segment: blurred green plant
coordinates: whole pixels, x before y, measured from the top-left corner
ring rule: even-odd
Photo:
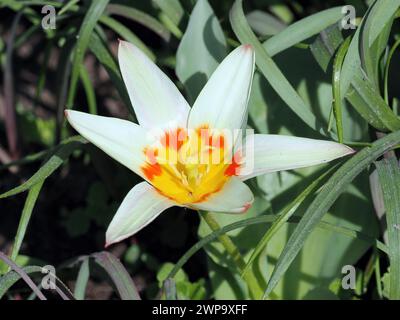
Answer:
[[[178,85],[192,103],[216,67],[231,49],[241,43],[250,43],[255,49],[257,67],[249,103],[249,125],[259,133],[281,134],[338,140],[361,150],[354,157],[344,163],[266,175],[248,182],[256,196],[255,205],[245,216],[212,214],[219,226],[213,231],[201,220],[197,233],[198,241],[173,264],[146,251],[146,245],[131,244],[122,257],[127,269],[108,251],[72,258],[71,262],[59,266],[72,265],[76,272],[74,294],[58,279],[59,295],[63,298],[85,299],[88,285],[96,265],[106,271],[102,278],[111,279],[121,299],[140,299],[131,276],[145,269],[153,275],[147,286],[149,298],[162,297],[168,299],[246,299],[250,297],[243,275],[250,270],[269,299],[333,299],[376,298],[399,299],[399,203],[398,177],[399,165],[397,149],[400,143],[399,93],[395,85],[399,81],[397,51],[399,43],[399,0],[357,1],[357,24],[353,29],[341,30],[342,7],[332,7],[334,0],[314,7],[299,1],[246,1],[244,11],[242,1],[172,0],[144,2],[110,1],[82,1],[0,0],[0,15],[10,17],[0,23],[0,59],[3,76],[1,84],[5,109],[0,122],[0,148],[0,173],[8,178],[1,180],[1,206],[11,197],[27,191],[12,249],[0,256],[0,298],[13,293],[13,286],[22,277],[35,293],[34,297],[44,298],[33,281],[45,263],[20,254],[35,207],[40,200],[46,201],[46,185],[55,185],[57,180],[48,181],[52,175],[70,172],[82,162],[86,171],[91,163],[97,176],[88,186],[76,207],[66,211],[62,221],[72,239],[86,234],[92,224],[101,229],[113,213],[123,193],[117,187],[107,191],[105,186],[122,181],[82,138],[72,136],[63,119],[64,106],[97,114],[121,112],[118,106],[107,107],[109,100],[122,102],[130,119],[136,120],[115,57],[115,45],[117,37],[134,43],[175,78]],[[174,231],[160,233],[161,242],[175,249],[182,248],[190,234],[185,222],[177,221]],[[245,260],[245,268],[239,271],[217,239],[227,232]],[[200,249],[206,253],[206,276],[189,282],[191,272],[185,264]],[[29,55],[29,47],[35,40],[40,44],[40,56],[30,55],[27,63],[37,65],[34,85],[28,88],[21,57]],[[346,292],[340,285],[343,265],[357,265],[357,288]],[[53,5],[57,10],[56,29],[43,29],[40,9],[45,5]],[[115,92],[99,85],[99,78],[111,79]],[[376,179],[369,178],[371,164],[382,156],[376,163],[378,174]],[[383,214],[386,226],[378,221],[378,214]],[[31,171],[39,161],[40,165],[36,172]],[[377,189],[382,191],[381,197],[376,197]],[[19,184],[10,190],[10,183]],[[183,232],[174,238],[177,229]],[[93,71],[93,65],[102,71]]]

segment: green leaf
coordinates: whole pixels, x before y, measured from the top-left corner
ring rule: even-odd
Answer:
[[[44,181],[48,177],[59,167],[60,167],[73,151],[80,147],[82,143],[86,143],[84,139],[80,137],[73,137],[63,142],[50,157],[40,168],[32,177],[22,184],[4,193],[0,194],[0,199],[12,196],[18,194],[27,190],[39,183]]]
[[[0,277],[0,300],[6,293],[17,281],[21,279],[21,275],[15,271],[13,270]],[[41,272],[43,268],[36,266],[29,266],[21,269],[26,273],[24,274],[28,274],[36,272]]]
[[[26,281],[29,274],[35,273],[39,273],[43,276],[44,272],[43,267],[37,266],[27,266],[23,268],[20,268],[17,273],[15,270],[10,271],[4,275],[0,277],[0,299],[5,295],[10,288],[22,278]],[[52,275],[56,281],[56,290],[63,299],[66,300],[74,299],[73,295],[67,286],[54,274]],[[24,275],[24,277],[21,276]]]
[[[184,15],[184,10],[182,6],[179,1],[180,0],[153,0],[153,1],[168,17],[177,27],[180,23]]]
[[[342,7],[334,7],[314,14],[300,20],[292,24],[274,36],[264,42],[263,45],[269,56],[273,56],[280,52],[317,34],[326,28],[343,18]]]
[[[360,37],[360,46],[362,49],[360,52],[361,56],[361,60],[363,68],[372,81],[376,88],[379,88],[378,82],[379,80],[379,63],[383,50],[385,49],[396,10],[400,4],[400,0],[378,0],[373,4],[371,8],[365,16],[361,27],[362,29]]]
[[[316,197],[309,207],[301,220],[290,237],[283,251],[280,256],[268,283],[264,296],[267,297],[271,292],[297,255],[303,246],[308,236],[316,226],[327,211],[333,204],[339,196],[352,181],[352,180],[364,170],[378,157],[395,146],[400,142],[400,132],[395,132],[373,143],[370,147],[366,147],[355,155],[342,166],[335,173],[322,188],[320,193]]]
[[[389,99],[388,84],[390,65],[391,61],[394,53],[400,44],[400,38],[399,40],[398,38],[389,51],[385,67],[384,78],[384,99],[387,105],[388,104],[389,106]]]
[[[340,93],[340,83],[342,66],[344,58],[351,40],[349,36],[342,44],[339,48],[334,60],[333,68],[332,81],[333,103],[333,108],[335,116],[338,136],[338,141],[343,144],[343,139],[342,108],[342,97]]]
[[[164,282],[163,287],[165,294],[165,299],[168,300],[177,300],[177,294],[176,283],[174,279],[166,279]]]
[[[246,15],[246,18],[251,28],[258,34],[262,36],[271,36],[277,34],[282,31],[286,28],[286,24],[281,21],[269,13],[258,10],[254,10]]]
[[[376,240],[368,241],[360,240],[364,235],[373,240],[379,236],[379,227],[371,207],[371,202],[368,195],[368,175],[364,173],[346,188],[335,203],[324,216],[323,221],[331,225],[356,231],[362,232],[362,237],[353,238],[333,230],[315,228],[308,237],[301,250],[275,288],[272,293],[280,299],[303,299],[309,291],[319,287],[328,288],[330,282],[337,278],[342,278],[341,268],[345,265],[353,265],[366,254]],[[285,224],[270,241],[266,249],[260,257],[268,260],[267,276],[270,276],[290,236],[296,228],[296,224]],[[300,176],[298,182],[293,186],[288,187],[284,177],[282,177],[282,187],[284,191],[275,196],[272,202],[273,207],[280,207],[285,204],[288,194],[292,194],[292,189],[296,189],[295,194],[304,189],[307,184],[303,182],[305,177]],[[297,209],[296,218],[301,217],[310,205],[316,194],[307,198],[304,203]],[[314,180],[312,176],[307,176],[308,183]],[[268,190],[266,181],[263,185],[263,190]]]
[[[108,4],[109,0],[99,0],[97,1],[92,1],[90,6],[84,18],[81,26],[79,31],[78,38],[75,48],[71,75],[70,88],[67,101],[67,107],[70,108],[72,107],[76,92],[77,85],[79,77],[81,66],[86,50],[89,45],[90,39],[94,29],[100,17]]]
[[[256,55],[256,64],[273,88],[297,116],[310,127],[323,134],[326,134],[325,130],[318,126],[315,115],[310,110],[302,99],[291,85],[260,43],[250,28],[243,13],[242,4],[242,0],[236,0],[230,12],[230,19],[232,27],[236,35],[241,42],[251,44],[254,48]]]
[[[332,94],[331,75],[325,74],[315,62],[313,57],[308,50],[292,47],[276,56],[274,60],[283,73],[306,103],[310,111],[315,115],[320,126],[327,127],[333,98]],[[310,128],[290,110],[284,111],[288,108],[285,103],[274,90],[260,72],[256,70],[253,80],[249,103],[249,125],[261,133],[292,135],[319,139],[321,137],[317,132]],[[367,122],[350,106],[344,103],[343,108],[343,121],[344,141],[362,141],[368,139],[367,130]],[[336,131],[335,125],[331,130]]]
[[[171,263],[164,263],[160,268],[158,272],[157,273],[157,279],[160,285],[166,280],[171,277],[169,277],[169,275],[173,269],[174,269],[175,265]],[[181,269],[179,269],[174,275],[174,280],[177,281],[186,281],[188,278],[185,272]]]
[[[340,90],[342,99],[345,97],[352,81],[354,73],[361,71],[361,65],[359,49],[360,33],[362,28],[358,27],[352,38],[351,42],[349,46],[342,66],[341,81],[341,85]],[[333,55],[333,52],[330,53]]]
[[[55,137],[54,133],[56,129],[56,122],[54,118],[46,118],[38,117],[33,111],[22,108],[17,108],[17,112],[19,129],[24,142],[25,143],[33,143],[49,147],[54,146],[55,142]]]
[[[332,59],[334,56],[334,54],[339,47],[343,41],[343,37],[341,32],[337,25],[333,25],[321,31],[319,35],[310,46],[311,52],[321,68],[322,68],[324,72],[327,72]]]
[[[15,261],[19,253],[23,240],[25,236],[26,232],[32,213],[34,207],[45,180],[41,180],[35,185],[30,188],[28,195],[26,199],[25,203],[19,223],[16,235],[14,241],[13,247],[10,258]]]
[[[325,288],[320,287],[316,287],[308,292],[304,297],[303,299],[306,300],[339,300],[339,299],[332,291]]]
[[[385,131],[389,130],[394,131],[400,128],[400,120],[393,112],[385,102],[369,79],[362,70],[359,59],[357,43],[360,29],[358,29],[351,42],[345,58],[343,62],[340,77],[340,95],[345,97],[359,114],[370,124],[380,131]],[[312,53],[322,68],[326,71],[329,63],[342,39],[341,34],[336,25],[323,31],[311,47]],[[344,96],[344,90],[347,92]]]
[[[43,294],[39,288],[32,280],[26,272],[7,257],[4,253],[0,251],[0,261],[1,261],[7,264],[12,270],[13,271],[19,275],[19,278],[22,278],[26,283],[39,298],[41,300],[47,300],[47,299]],[[5,292],[4,288],[5,286],[4,285],[0,285],[0,299]],[[4,278],[2,277],[0,279],[1,280]]]
[[[57,14],[59,16],[66,12],[75,6],[80,0],[70,0],[64,5],[63,5],[61,9]]]
[[[389,284],[389,298],[395,300],[400,300],[400,169],[398,159],[394,156],[389,156],[389,157],[375,163],[376,165],[382,190],[386,212],[386,216],[388,235],[388,241],[390,265]]]
[[[354,76],[354,75],[362,73],[361,68],[366,72],[379,95],[378,87],[378,65],[380,57],[390,32],[390,28],[395,10],[393,8],[397,7],[398,0],[393,1],[389,0],[379,0],[369,7],[353,37],[343,64],[343,72],[341,84],[341,93],[343,97],[346,95]],[[374,45],[376,39],[378,43]],[[370,49],[374,46],[373,50]],[[379,40],[377,38],[379,34]]]
[[[107,26],[115,32],[125,40],[134,44],[139,48],[154,62],[156,58],[153,52],[145,45],[143,41],[130,30],[121,23],[115,19],[111,17],[103,15],[100,19],[100,22]]]
[[[370,25],[368,28],[369,30],[368,43],[370,47],[380,34],[385,27],[387,23],[391,20],[393,16],[395,16],[396,11],[400,5],[400,0],[377,0],[371,12],[371,20]]]
[[[110,253],[103,251],[104,252],[95,253],[91,255],[95,260],[108,274],[112,280],[115,285],[120,296],[122,300],[141,300],[135,285],[131,277],[127,271],[118,259]]]
[[[56,149],[58,147],[54,147],[47,150],[45,150],[32,154],[26,156],[20,159],[13,161],[12,161],[1,166],[0,167],[0,172],[8,168],[15,166],[20,166],[26,164],[32,163],[38,161],[42,159],[50,152]]]
[[[185,86],[192,102],[193,102],[215,69],[225,56],[227,51],[225,37],[217,18],[207,0],[198,0],[190,16],[189,22],[178,48],[176,56],[176,73],[179,79]]]
[[[381,279],[381,286],[383,286],[382,294],[384,297],[389,298],[390,290],[390,270],[384,274]]]
[[[108,73],[111,80],[115,86],[120,96],[124,102],[126,106],[133,116],[133,108],[130,100],[124,83],[119,69],[115,59],[110,52],[107,47],[103,42],[99,35],[92,33],[90,44],[89,48],[104,67]]]
[[[352,84],[350,89],[347,94],[350,102],[356,102],[353,105],[363,118],[368,121],[371,125],[376,126],[378,130],[380,126],[377,120],[378,119],[382,122],[384,131],[390,130],[391,131],[395,131],[400,130],[400,118],[396,116],[378,92],[367,76],[360,73],[362,72],[356,72],[353,76]]]
[[[308,196],[314,192],[316,188],[324,178],[336,168],[335,166],[320,176],[316,179],[288,205],[284,209],[278,216],[276,220],[272,224],[263,237],[258,243],[252,254],[249,259],[244,270],[243,269],[242,275],[248,271],[252,264],[255,260],[261,253],[267,245],[270,240],[277,232],[289,219],[295,213],[297,209],[305,199]]]
[[[169,31],[156,19],[150,15],[144,12],[129,6],[122,5],[116,4],[111,4],[107,6],[107,11],[109,14],[113,14],[125,17],[143,25],[148,28],[154,32],[166,41],[169,41],[170,35]]]
[[[188,260],[197,252],[202,248],[222,235],[237,229],[259,224],[271,224],[279,218],[275,215],[261,215],[259,216],[240,220],[226,225],[215,231],[213,231],[202,237],[202,239],[192,246],[179,260],[174,266],[165,278],[174,278]],[[316,225],[319,228],[339,233],[352,238],[356,238],[366,242],[377,246],[377,248],[388,254],[388,250],[386,246],[378,240],[372,238],[356,230],[336,225],[323,221],[318,221]],[[293,216],[287,220],[292,223],[299,223],[299,217]]]
[[[89,278],[90,271],[89,270],[89,259],[86,257],[83,261],[80,267],[77,279],[75,285],[74,293],[74,297],[78,300],[84,300],[86,288]]]
[[[97,105],[95,91],[89,76],[89,74],[85,66],[82,63],[80,73],[80,78],[82,82],[86,95],[86,97],[88,105],[89,113],[93,114],[97,114]]]

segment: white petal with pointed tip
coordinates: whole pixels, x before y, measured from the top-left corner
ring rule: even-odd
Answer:
[[[252,192],[248,186],[237,178],[235,177],[230,178],[226,183],[220,191],[216,193],[211,195],[206,201],[192,205],[194,209],[204,210],[218,212],[241,213],[246,211],[252,204],[254,200],[254,197]]]
[[[242,45],[230,53],[222,62],[214,72],[200,93],[193,106],[189,116],[188,127],[195,129],[202,125],[208,124],[211,128],[222,129],[240,129],[247,118],[247,106],[254,69],[254,51],[250,45]]]
[[[190,107],[175,85],[142,51],[132,44],[121,40],[118,51],[118,56],[121,73],[138,120],[140,125],[150,129],[153,128],[162,129],[168,127],[174,127],[178,126],[186,128],[186,125]]]
[[[328,162],[341,157],[354,153],[355,151],[346,145],[330,141],[312,139],[280,135],[257,134],[246,137],[247,152],[254,160],[253,165],[253,169],[240,177],[243,180],[256,176],[276,171],[287,170],[316,165]],[[246,164],[249,169],[252,165],[251,159],[246,159]],[[254,138],[253,142],[249,141]]]
[[[124,239],[131,236],[143,228],[151,222],[166,209],[175,205],[175,203],[158,193],[155,188],[146,182],[141,182],[131,189],[124,199],[111,222],[106,232],[106,246]]]
[[[101,149],[110,156],[142,177],[144,176],[139,167],[145,162],[145,156],[143,151],[145,146],[149,145],[153,142],[153,138],[144,131],[143,128],[132,122],[116,118],[99,116],[77,111],[67,110],[65,112],[67,119],[73,128],[77,131],[84,137]]]

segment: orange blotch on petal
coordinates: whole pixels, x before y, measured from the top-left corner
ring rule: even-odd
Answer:
[[[239,158],[236,154],[232,159],[232,163],[227,167],[224,173],[227,176],[235,176],[239,174],[239,169],[241,165],[239,162],[241,160],[237,159]]]
[[[161,166],[157,163],[153,163],[155,164],[146,164],[146,165],[142,167],[142,170],[147,179],[151,181],[152,180],[153,180],[155,176],[159,176],[162,174],[162,170]]]

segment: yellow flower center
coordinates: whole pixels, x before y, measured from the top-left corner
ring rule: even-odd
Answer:
[[[205,201],[211,195],[221,190],[225,183],[229,180],[231,176],[236,175],[236,170],[239,166],[238,159],[238,155],[232,156],[229,144],[224,134],[220,132],[216,133],[211,131],[207,126],[203,126],[189,133],[184,129],[179,128],[175,130],[165,132],[157,145],[147,147],[143,150],[146,156],[146,162],[141,168],[145,176],[160,193],[169,198],[183,205],[188,205]]]

